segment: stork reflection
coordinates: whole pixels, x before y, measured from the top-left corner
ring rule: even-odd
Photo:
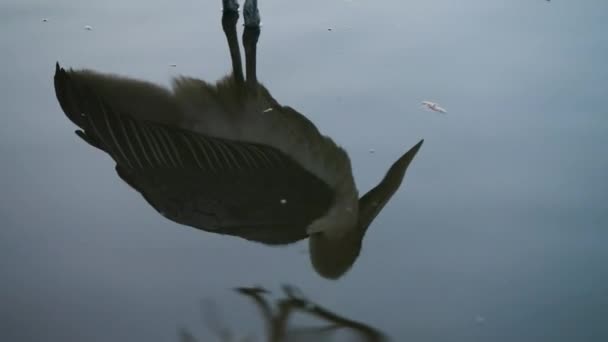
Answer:
[[[244,76],[236,28],[239,12],[224,10],[222,24],[228,42],[233,72],[214,84],[188,77],[176,77],[170,90],[147,82],[88,70],[66,70],[57,65],[54,80],[57,98],[67,117],[80,128],[76,133],[86,142],[110,155],[116,163],[116,171],[123,180],[142,195],[153,208],[172,221],[210,232],[234,236],[271,245],[287,244],[308,238],[312,265],[321,276],[335,279],[344,274],[358,258],[363,238],[370,224],[400,186],[406,170],[421,146],[421,141],[395,161],[379,184],[363,196],[359,197],[347,153],[330,138],[320,133],[313,123],[293,108],[279,104],[265,87],[258,82],[256,74],[256,46],[260,31],[259,27],[245,26],[243,34],[246,72]]]

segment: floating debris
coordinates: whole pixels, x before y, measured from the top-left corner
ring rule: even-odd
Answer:
[[[329,31],[332,31],[333,29],[331,27],[326,29]]]
[[[485,318],[483,316],[479,315],[478,314],[475,318],[475,320],[477,324],[481,324],[485,322]]]
[[[428,101],[422,101],[422,106],[427,109],[437,112],[443,113],[447,113],[447,110],[441,107],[436,103]]]
[[[88,25],[86,25],[85,24],[84,29],[88,31],[92,31],[93,27],[92,29],[92,26]]]
[[[43,18],[42,21],[43,22],[48,22],[48,19],[47,18]]]
[[[263,113],[267,113],[273,111],[273,108],[268,108],[264,110],[263,109]]]
[[[280,202],[282,204],[286,204],[287,202],[287,200],[285,199],[281,199]]]
[[[373,154],[374,152],[375,154],[375,149],[371,148],[373,149],[369,149],[369,153]]]
[[[175,67],[178,65],[176,64],[170,64],[171,67]]]

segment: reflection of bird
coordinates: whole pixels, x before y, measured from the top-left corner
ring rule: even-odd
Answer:
[[[446,112],[448,111],[441,107],[436,103],[428,101],[422,101],[422,106],[430,110],[437,112],[444,113],[448,113]]]
[[[321,134],[311,121],[290,107],[280,105],[258,81],[255,70],[256,45],[260,30],[255,27],[246,27],[243,36],[246,60],[246,79],[243,75],[236,31],[238,12],[224,11],[222,22],[231,54],[233,73],[214,84],[183,76],[174,80],[172,91],[146,82],[84,70],[65,70],[57,65],[55,77],[55,91],[61,107],[69,119],[82,129],[76,133],[91,145],[105,151],[114,159],[119,176],[142,195],[153,207],[170,220],[211,232],[236,236],[269,244],[287,244],[310,236],[311,262],[320,275],[336,278],[348,270],[359,254],[362,239],[369,225],[400,185],[406,169],[420,147],[422,141],[398,159],[378,186],[359,199],[347,153],[328,137]]]

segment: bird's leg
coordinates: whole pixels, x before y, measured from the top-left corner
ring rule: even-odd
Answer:
[[[223,6],[223,10],[226,11],[230,11],[237,12],[239,7],[238,1],[236,0],[222,0]]]
[[[239,17],[238,10],[238,3],[234,0],[224,0],[224,8],[222,18],[222,26],[227,40],[231,58],[234,78],[239,83],[244,83],[244,79],[241,58],[237,35],[236,26]],[[229,6],[237,6],[234,10]]]
[[[248,86],[252,91],[256,89],[257,84],[256,65],[256,48],[258,40],[260,33],[260,26],[247,26],[246,24],[243,34],[243,44],[245,52],[246,66],[246,82]]]
[[[244,19],[246,27],[259,27],[260,21],[260,17],[257,4],[257,0],[245,0],[243,11]]]

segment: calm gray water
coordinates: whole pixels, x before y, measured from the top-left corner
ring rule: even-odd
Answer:
[[[258,76],[278,101],[296,108],[349,152],[360,194],[373,187],[397,158],[422,138],[426,141],[408,170],[404,183],[368,230],[359,259],[345,276],[335,281],[317,276],[310,264],[305,241],[287,247],[272,247],[181,226],[162,217],[116,175],[112,159],[80,141],[56,101],[52,80],[56,60],[66,67],[84,67],[132,76],[168,86],[171,76],[183,74],[214,81],[231,70],[222,28],[220,0],[135,1],[5,0],[0,3],[0,43],[2,124],[0,128],[0,341],[178,341],[177,330],[185,326],[202,341],[211,340],[211,332],[201,320],[200,300],[212,301],[228,326],[239,335],[264,336],[263,322],[252,302],[231,289],[241,286],[264,286],[278,299],[282,283],[297,286],[308,298],[339,314],[378,329],[397,341],[608,341],[608,153],[608,113],[605,103],[608,86],[608,3],[603,0],[571,1],[545,0],[482,1],[260,0],[263,27],[258,46]],[[448,109],[447,116],[419,109],[421,100],[435,100]]]

